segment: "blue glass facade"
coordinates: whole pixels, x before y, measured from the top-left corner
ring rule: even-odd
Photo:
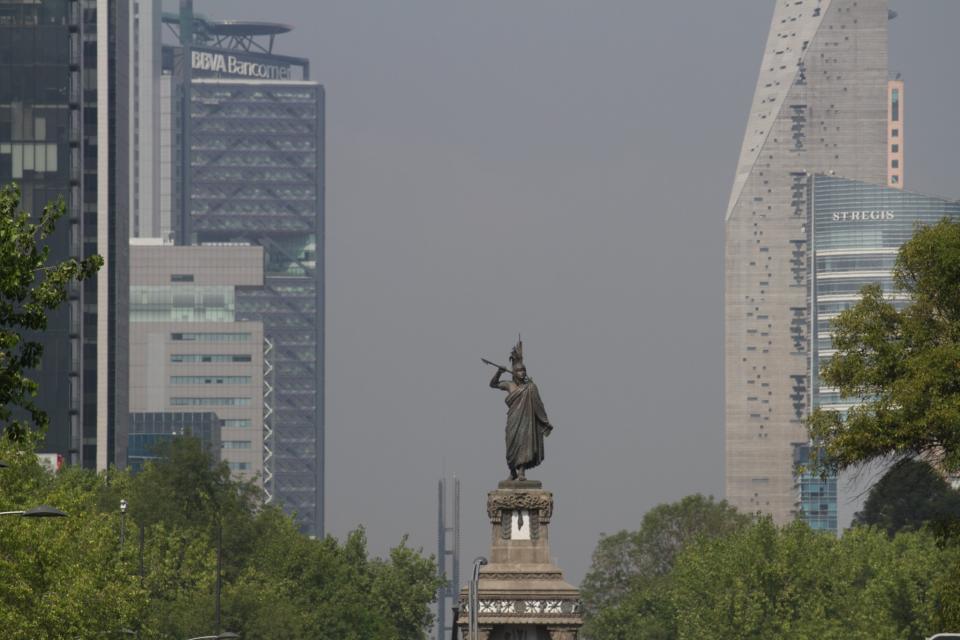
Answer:
[[[127,464],[135,472],[142,470],[146,462],[157,458],[159,444],[186,435],[196,437],[214,456],[216,460],[220,459],[221,442],[220,421],[216,413],[210,412],[135,412],[130,414],[128,435]]]
[[[310,81],[277,81],[206,77],[192,80],[189,93],[189,163],[187,171],[184,235],[187,244],[240,244],[264,247],[264,287],[238,289],[234,299],[224,299],[224,313],[229,311],[237,321],[260,321],[271,349],[266,356],[274,381],[270,389],[272,438],[265,443],[271,449],[264,463],[265,487],[285,509],[296,513],[306,532],[323,535],[323,225],[323,125],[323,87]],[[145,292],[161,301],[163,293]]]
[[[794,447],[794,463],[800,470],[797,474],[796,480],[799,488],[800,503],[799,510],[801,516],[810,527],[816,530],[837,532],[838,526],[838,502],[837,479],[834,475],[825,476],[805,470],[810,465],[812,447],[808,444],[799,444]]]
[[[899,248],[913,235],[917,224],[931,225],[946,217],[960,217],[960,203],[877,185],[831,176],[818,175],[812,178],[812,190],[810,220],[813,254],[811,268],[811,356],[812,406],[836,410],[842,414],[857,400],[842,397],[837,390],[820,384],[818,373],[821,367],[833,354],[831,322],[841,312],[858,302],[863,285],[878,283],[898,307],[909,300],[894,290],[891,274]],[[815,529],[837,530],[837,478],[823,477],[800,471],[796,474],[801,516]],[[795,446],[795,464],[802,467],[810,463],[810,446],[803,443]]]

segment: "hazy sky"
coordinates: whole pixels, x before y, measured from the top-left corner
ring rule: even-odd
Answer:
[[[774,3],[770,0],[651,2],[632,0],[324,0],[196,0],[196,10],[218,18],[269,20],[295,25],[276,50],[312,59],[312,73],[327,89],[327,527],[338,538],[359,525],[367,526],[372,551],[382,553],[409,532],[412,545],[436,550],[436,482],[444,472],[462,480],[463,567],[490,549],[484,497],[504,476],[504,395],[486,387],[492,371],[479,357],[505,362],[518,331],[523,333],[528,369],[540,388],[555,431],[546,444],[546,463],[530,473],[556,494],[552,550],[572,583],[583,578],[599,533],[637,527],[645,510],[692,493],[723,495],[723,218]],[[890,5],[901,13],[891,26],[891,68],[905,74],[906,187],[956,198],[960,129],[956,127],[959,3],[954,0],[898,0]]]

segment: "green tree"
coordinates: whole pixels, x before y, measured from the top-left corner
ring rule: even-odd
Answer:
[[[645,513],[638,531],[621,531],[610,536],[602,535],[593,554],[592,564],[580,588],[587,611],[591,612],[620,601],[635,585],[668,575],[677,556],[689,544],[701,536],[722,536],[750,522],[749,517],[739,513],[725,501],[716,502],[714,498],[695,494],[674,503],[660,505]]]
[[[672,584],[679,640],[713,637],[738,640],[760,638],[846,640],[919,640],[928,636],[944,622],[937,606],[939,598],[937,582],[947,569],[943,562],[945,553],[927,532],[904,533],[891,540],[882,531],[860,528],[847,533],[842,539],[812,529],[799,522],[780,530],[767,519],[722,539],[704,540],[688,549],[677,562]]]
[[[121,497],[130,501],[131,524],[146,523],[145,585],[152,607],[146,626],[170,637],[188,637],[213,630],[216,529],[222,525],[223,547],[223,579],[222,626],[251,640],[276,638],[332,640],[351,639],[420,640],[432,620],[429,608],[439,585],[434,562],[402,543],[384,560],[369,557],[363,530],[352,532],[342,544],[331,537],[318,541],[302,535],[293,520],[276,508],[259,504],[257,486],[231,478],[226,464],[215,464],[212,454],[194,437],[172,439],[159,450],[160,456],[136,476],[114,474],[109,485],[102,486],[99,502],[103,508],[115,511]]]
[[[47,328],[47,312],[59,306],[67,298],[67,288],[70,282],[92,277],[103,264],[102,258],[96,254],[80,261],[72,259],[49,265],[50,249],[46,242],[53,233],[57,220],[66,212],[62,198],[44,207],[38,221],[34,222],[29,213],[20,210],[20,191],[16,184],[0,187],[0,429],[11,439],[24,439],[33,426],[42,432],[47,427],[47,415],[35,402],[38,391],[37,383],[29,377],[29,371],[40,365],[43,349],[40,343],[29,337]]]
[[[96,510],[96,493],[90,489],[96,482],[92,473],[79,469],[70,469],[54,475],[41,468],[30,444],[3,439],[0,443],[0,456],[10,467],[0,470],[0,511],[19,510],[47,503],[68,512],[69,517],[50,519],[0,518],[0,627],[3,637],[15,640],[50,640],[64,638],[95,638],[137,626],[149,607],[146,594],[118,554],[118,517]]]
[[[919,229],[899,251],[892,276],[898,290],[909,295],[911,301],[901,309],[884,295],[879,285],[865,286],[861,302],[840,314],[833,324],[835,355],[820,369],[823,383],[838,388],[843,396],[857,399],[860,404],[850,409],[845,420],[835,411],[816,410],[809,420],[810,436],[824,447],[829,463],[841,469],[878,459],[901,459],[926,455],[938,460],[951,473],[960,469],[960,347],[960,223],[944,220],[935,225]]]
[[[585,630],[588,636],[597,640],[627,637],[657,639],[674,637],[675,630],[673,610],[667,595],[670,575],[677,557],[688,546],[703,537],[721,537],[749,524],[750,518],[739,513],[725,501],[716,502],[713,497],[705,497],[699,494],[686,497],[675,503],[659,505],[645,514],[638,531],[622,531],[609,536],[602,536],[594,552],[592,565],[581,586],[587,620]],[[626,628],[632,631],[624,636]]]
[[[862,510],[855,515],[853,524],[879,527],[892,536],[899,531],[920,529],[927,524],[939,525],[960,518],[960,493],[950,487],[943,477],[926,462],[908,459],[896,464],[872,487]]]

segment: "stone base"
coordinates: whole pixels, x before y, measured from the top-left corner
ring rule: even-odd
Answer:
[[[579,591],[564,580],[561,569],[552,562],[549,544],[549,527],[553,512],[553,494],[543,490],[540,481],[519,481],[507,480],[499,483],[498,489],[488,494],[488,514],[491,524],[491,550],[489,564],[481,567],[478,588],[478,617],[481,638],[485,640],[576,640],[583,621]],[[469,640],[469,614],[468,589],[464,588],[460,595],[460,612],[457,623],[465,640]]]

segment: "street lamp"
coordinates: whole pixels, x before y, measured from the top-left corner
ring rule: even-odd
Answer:
[[[125,537],[125,516],[127,511],[128,505],[127,501],[125,499],[121,499],[119,507],[120,507],[121,518],[120,527],[120,547],[122,551]]]
[[[469,640],[479,640],[478,616],[479,588],[479,577],[480,567],[488,564],[486,557],[477,557],[474,562],[472,578],[469,587]]]
[[[6,511],[0,512],[0,516],[17,516],[31,518],[67,517],[68,514],[55,508],[43,505],[25,510]]]

